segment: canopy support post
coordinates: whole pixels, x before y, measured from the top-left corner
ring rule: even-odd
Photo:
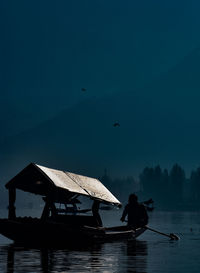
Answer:
[[[14,188],[9,188],[9,199],[8,214],[8,219],[12,220],[16,218],[16,211],[15,211],[16,209],[14,203],[15,205],[16,195],[16,189]]]

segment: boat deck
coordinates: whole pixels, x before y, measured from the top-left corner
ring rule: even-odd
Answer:
[[[0,233],[15,242],[22,243],[32,243],[46,245],[59,245],[63,244],[67,246],[69,244],[74,244],[76,240],[79,243],[83,242],[85,243],[106,242],[120,240],[133,240],[144,232],[146,228],[140,228],[136,230],[131,229],[126,226],[108,227],[97,227],[85,225],[78,225],[60,222],[56,222],[50,219],[46,221],[37,218],[25,217],[19,217],[14,220],[0,219]]]

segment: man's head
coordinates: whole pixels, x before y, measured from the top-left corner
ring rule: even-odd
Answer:
[[[129,202],[130,204],[135,203],[137,203],[138,199],[137,195],[133,194],[130,194],[129,197]]]

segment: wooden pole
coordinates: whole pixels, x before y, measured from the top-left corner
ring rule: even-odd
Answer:
[[[168,234],[158,231],[147,226],[145,226],[145,228],[156,233],[167,237],[171,239],[172,240],[179,240],[180,239],[177,235],[172,233]]]

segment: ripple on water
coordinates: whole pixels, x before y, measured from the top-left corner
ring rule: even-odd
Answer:
[[[169,233],[182,234],[180,241],[171,241],[167,238],[159,235],[152,232],[148,231],[134,242],[118,242],[94,245],[86,248],[82,246],[78,249],[30,249],[17,247],[9,243],[0,240],[0,272],[19,273],[37,273],[41,272],[45,273],[70,272],[97,272],[108,273],[117,272],[157,273],[199,273],[200,264],[199,259],[199,243],[200,237],[199,228],[199,215],[185,213],[160,213],[150,218],[150,225],[155,228],[164,232]]]

